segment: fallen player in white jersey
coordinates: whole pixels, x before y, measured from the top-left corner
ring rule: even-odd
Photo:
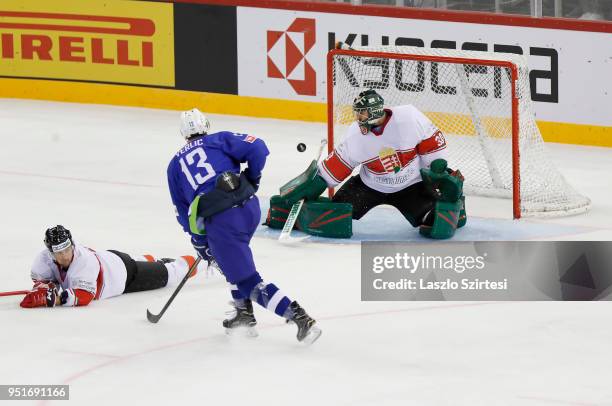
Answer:
[[[167,258],[157,260],[149,255],[133,259],[127,254],[113,250],[94,250],[74,242],[70,231],[59,224],[46,230],[44,242],[47,248],[37,256],[31,270],[31,276],[35,286],[24,298],[20,304],[23,308],[66,306],[86,306],[93,300],[105,299],[125,293],[143,291],[178,285],[195,261],[193,256],[183,256],[175,260]],[[194,269],[191,277],[195,275],[198,269]]]

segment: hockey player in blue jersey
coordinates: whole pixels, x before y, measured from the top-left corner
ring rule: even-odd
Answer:
[[[215,260],[230,285],[236,315],[223,321],[223,325],[228,331],[237,327],[247,327],[253,336],[256,321],[253,311],[252,300],[298,326],[297,340],[312,343],[320,336],[321,330],[315,326],[315,322],[296,301],[292,301],[273,284],[264,282],[256,269],[249,243],[259,223],[261,215],[258,199],[255,195],[269,151],[263,141],[251,135],[223,131],[209,134],[210,122],[197,108],[181,113],[181,133],[187,142],[175,155],[168,166],[167,175],[171,197],[176,209],[177,219],[185,231],[191,235],[191,242],[201,257],[210,263]],[[247,163],[246,169],[240,173],[240,163]]]

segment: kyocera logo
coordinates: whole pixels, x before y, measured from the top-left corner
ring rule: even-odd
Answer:
[[[53,61],[62,61],[115,65],[153,67],[153,43],[144,39],[152,37],[155,32],[155,23],[150,19],[122,17],[68,14],[0,11],[0,30],[8,29],[14,32],[0,33],[0,58],[7,59]],[[15,29],[23,33],[14,33]]]
[[[424,39],[412,37],[392,37],[388,35],[380,35],[380,43],[375,36],[376,45],[388,46],[392,44],[398,46],[426,47],[444,49],[458,49],[472,51],[511,53],[520,55],[527,54],[533,58],[538,58],[543,66],[549,66],[549,69],[529,69],[529,76],[531,96],[532,101],[555,103],[559,103],[559,53],[555,48],[535,47],[525,47],[525,49],[518,45],[500,44],[489,44],[485,42],[459,42],[448,39],[434,39],[427,44]],[[394,86],[403,91],[413,91],[414,88],[421,92],[426,84],[424,74],[418,73],[417,81],[409,86],[401,80],[401,72],[394,75],[385,74],[382,69],[392,68],[388,60],[383,60],[371,69],[380,69],[381,71],[378,75],[382,81],[370,81],[366,86],[385,90],[390,84],[390,80],[395,80]],[[472,65],[472,74],[488,74],[493,73],[493,89],[471,89],[475,97],[493,97],[498,99],[502,97],[501,72],[500,68],[488,69],[483,66]],[[356,48],[369,46],[373,36],[366,34],[349,33],[345,38],[340,40],[350,46],[355,46]],[[456,94],[456,89],[452,86],[444,86],[439,83],[437,75],[432,75],[430,85],[432,90],[437,93]],[[337,40],[335,32],[328,32],[328,49],[333,49]],[[354,85],[356,78],[348,67],[341,72],[347,76],[350,82]],[[359,35],[361,41],[356,41]]]
[[[316,72],[306,58],[306,54],[311,50],[315,43],[316,39],[314,19],[296,18],[285,31],[267,31],[267,74],[269,78],[286,79],[298,95],[316,96]]]

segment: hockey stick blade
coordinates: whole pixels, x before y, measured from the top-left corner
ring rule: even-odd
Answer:
[[[304,203],[304,198],[294,204],[291,209],[289,213],[286,221],[279,237],[279,241],[283,242],[287,242],[291,241],[290,234],[297,220],[300,211]]]
[[[343,50],[358,51],[358,50],[341,41],[337,41],[335,45],[335,49]],[[358,62],[363,62],[363,58],[359,56],[354,55],[350,55],[349,57],[354,60]]]
[[[147,308],[147,317],[148,321],[152,323],[156,323],[160,320],[161,316],[163,313],[156,315],[152,314]]]
[[[152,323],[157,323],[161,318],[179,292],[187,281],[191,275],[194,269],[196,269],[202,258],[201,256],[198,256],[193,265],[189,269],[184,277],[162,309],[160,313],[156,315],[151,313],[147,308],[147,320]]]
[[[316,159],[318,162],[320,158],[325,146],[327,145],[327,140],[325,139],[321,139],[320,145],[319,148]]]

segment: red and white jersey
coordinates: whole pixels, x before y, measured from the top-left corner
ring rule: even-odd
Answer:
[[[357,122],[352,123],[345,138],[332,152],[328,157],[319,163],[319,172],[330,187],[334,187],[348,177],[357,166],[361,164],[360,176],[365,185],[375,190],[385,193],[395,193],[422,180],[419,169],[429,167],[432,161],[439,158],[446,158],[446,141],[441,131],[422,113],[412,105],[404,105],[385,110],[386,115],[385,122],[363,135]]]
[[[103,299],[120,295],[124,292],[127,276],[127,270],[122,260],[116,255],[108,251],[96,251],[75,243],[74,248],[74,257],[67,271],[62,270],[54,261],[52,254],[47,250],[42,251],[35,259],[31,271],[31,276],[34,281],[46,280],[52,281],[61,286],[63,290],[69,291],[69,305],[79,305],[79,300],[88,302],[92,299]]]

